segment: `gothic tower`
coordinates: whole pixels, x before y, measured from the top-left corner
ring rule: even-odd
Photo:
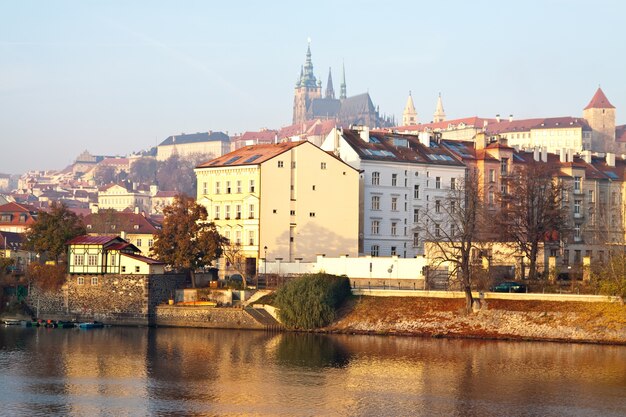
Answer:
[[[325,96],[325,98],[335,99],[334,87],[333,86],[331,71],[331,68],[329,68],[329,71],[327,85]]]
[[[306,116],[307,110],[312,99],[321,98],[321,81],[316,80],[313,71],[313,66],[311,58],[310,41],[309,42],[307,50],[305,63],[301,70],[300,77],[296,84],[295,90],[293,110],[293,124],[298,124],[306,121]]]
[[[340,86],[340,99],[346,99],[347,97],[346,83],[345,76],[345,65],[342,64],[342,80]]]
[[[433,116],[433,122],[436,123],[441,122],[446,120],[446,116],[444,110],[442,102],[441,93],[439,93],[436,109],[436,110]]]
[[[403,112],[402,121],[402,125],[404,126],[417,125],[417,115],[412,98],[411,92],[409,90],[409,95]]]
[[[583,110],[583,117],[587,122],[592,130],[591,137],[591,150],[599,152],[615,152],[615,122],[616,118],[615,107],[609,101],[603,92],[599,87],[589,103]]]

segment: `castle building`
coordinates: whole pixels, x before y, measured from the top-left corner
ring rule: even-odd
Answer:
[[[305,64],[301,67],[300,76],[295,87],[292,121],[294,125],[317,119],[328,120],[335,120],[338,125],[346,126],[353,125],[362,125],[370,127],[391,127],[393,123],[391,118],[382,117],[372,101],[369,93],[362,93],[348,98],[345,77],[345,68],[342,68],[342,78],[339,99],[335,98],[331,70],[329,74],[325,96],[322,98],[322,82],[315,77],[309,44],[306,55]]]
[[[588,104],[583,110],[583,115],[592,131],[591,136],[591,149],[603,152],[607,151],[610,152],[615,150],[616,128],[615,122],[616,112],[615,108],[609,101],[599,86],[596,92]]]

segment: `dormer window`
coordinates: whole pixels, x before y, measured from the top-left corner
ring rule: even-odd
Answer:
[[[112,224],[114,225],[111,225],[111,230],[115,230],[116,229],[116,225]]]
[[[89,230],[93,229],[92,228],[92,225],[90,224],[89,224],[85,227]]]
[[[135,230],[139,230],[139,225],[136,224],[133,226]]]

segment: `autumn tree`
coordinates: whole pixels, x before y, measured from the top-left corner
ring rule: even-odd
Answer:
[[[205,207],[196,203],[193,198],[182,195],[178,195],[172,204],[163,208],[164,220],[161,229],[154,235],[155,240],[151,253],[159,259],[177,269],[182,270],[189,274],[193,288],[195,288],[195,270],[209,265],[215,260],[221,256],[225,240],[217,231],[214,223],[207,221],[207,212]]]
[[[537,279],[537,260],[540,244],[556,232],[563,232],[566,225],[566,212],[563,202],[563,194],[565,190],[562,182],[558,180],[555,168],[545,163],[534,161],[530,161],[516,167],[509,175],[503,178],[503,183],[506,188],[505,192],[499,193],[500,209],[495,217],[494,222],[504,239],[514,243],[529,261],[529,279]]]
[[[472,287],[474,271],[471,260],[472,250],[479,248],[479,242],[485,221],[485,215],[479,174],[473,170],[467,170],[465,178],[460,178],[455,181],[455,187],[449,191],[446,197],[440,200],[431,201],[429,206],[420,217],[418,232],[423,235],[429,247],[427,255],[437,265],[448,265],[452,267],[452,274],[458,278],[465,294],[466,306],[466,311],[471,313],[473,304]]]
[[[244,289],[247,285],[246,268],[246,256],[240,243],[234,243],[226,240],[223,251],[223,255],[227,262],[229,267],[233,269],[243,277],[244,283]]]
[[[32,225],[26,233],[26,248],[38,252],[45,253],[49,259],[53,259],[58,262],[66,252],[65,247],[66,242],[80,235],[84,235],[86,231],[81,218],[67,208],[64,204],[55,202],[51,206],[49,212],[41,211],[38,213],[36,222]]]

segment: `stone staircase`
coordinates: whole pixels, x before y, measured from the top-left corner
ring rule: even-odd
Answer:
[[[245,312],[249,314],[252,318],[262,325],[265,326],[266,330],[278,331],[283,330],[283,326],[269,313],[263,308],[245,307]]]

